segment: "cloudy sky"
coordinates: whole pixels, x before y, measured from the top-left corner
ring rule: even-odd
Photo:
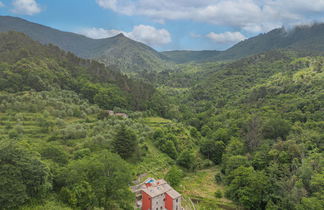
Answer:
[[[208,49],[223,50],[242,40],[268,31],[275,28],[284,26],[290,28],[299,24],[310,24],[316,22],[324,22],[324,0],[0,0],[0,15],[7,15],[16,16],[65,31],[80,33],[92,38],[103,38],[110,37],[122,32],[130,38],[145,43],[158,50],[165,50],[182,49],[195,50]]]

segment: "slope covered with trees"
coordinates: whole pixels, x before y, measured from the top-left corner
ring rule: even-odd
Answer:
[[[1,170],[0,175],[1,179],[0,198],[1,209],[16,209],[20,207],[24,209],[86,209],[98,207],[106,209],[131,209],[133,202],[133,197],[129,187],[134,177],[133,167],[116,153],[113,144],[115,138],[120,138],[120,130],[127,127],[127,131],[134,135],[144,137],[147,133],[144,126],[131,120],[122,120],[113,117],[102,119],[101,114],[101,109],[97,106],[91,104],[71,91],[57,90],[53,91],[25,91],[17,93],[0,92],[1,103],[0,112],[0,162]],[[141,157],[141,147],[142,143],[136,143],[139,148],[131,153],[126,159],[136,160]]]
[[[323,167],[323,150],[324,94],[324,72],[323,57],[299,57],[296,53],[289,51],[274,51],[254,56],[224,65],[215,64],[215,70],[210,72],[190,90],[189,96],[184,99],[182,108],[184,120],[197,128],[205,139],[200,145],[200,152],[207,158],[220,165],[223,170],[214,178],[220,183],[225,184],[225,196],[240,205],[248,209],[321,209],[324,205],[322,196],[323,190]]]
[[[91,102],[96,104],[105,109],[111,109],[115,107],[137,110],[146,110],[155,106],[160,97],[158,92],[149,84],[130,79],[116,70],[117,69],[107,68],[104,65],[97,62],[83,59],[77,57],[71,53],[67,53],[52,45],[46,46],[32,40],[25,35],[17,32],[0,33],[0,63],[1,61],[0,72],[1,76],[0,83],[1,90],[12,92],[16,92],[28,90],[34,90],[39,91],[59,89],[73,90],[78,93]]]
[[[324,57],[309,55],[291,50],[273,50],[232,62],[225,62],[176,65],[176,69],[154,72],[142,71],[137,75],[141,80],[130,79],[112,67],[108,68],[98,62],[79,58],[52,45],[43,45],[18,32],[0,33],[0,209],[133,209],[134,197],[130,190],[133,180],[141,181],[149,176],[167,179],[184,197],[183,203],[188,209],[192,205],[202,209],[289,209],[293,210],[324,209],[323,188],[324,70]],[[127,113],[129,117],[125,119],[107,115],[107,109]]]
[[[192,64],[180,65],[176,71],[166,71],[154,74],[150,73],[141,75],[149,81],[153,81],[159,89],[170,96],[177,104],[172,108],[180,112],[173,117],[196,128],[201,137],[197,144],[200,154],[205,158],[210,160],[221,169],[215,176],[215,181],[219,184],[225,186],[224,190],[217,192],[217,196],[223,195],[247,209],[322,209],[324,204],[321,196],[323,180],[323,144],[324,100],[323,96],[324,84],[324,58],[320,56],[305,56],[301,53],[290,50],[273,50],[233,62],[227,62]],[[200,198],[199,202],[205,202],[204,198]],[[186,159],[190,159],[189,155],[185,155]],[[174,147],[170,144],[169,148]]]
[[[164,178],[172,165],[177,173],[180,167],[190,171],[202,168],[211,162],[200,157],[197,144],[200,140],[199,133],[190,127],[179,123],[173,123],[156,131],[147,126],[146,116],[157,115],[166,115],[170,116],[168,98],[162,95],[149,84],[129,79],[116,70],[109,69],[94,61],[81,59],[52,45],[42,45],[23,34],[15,32],[7,32],[0,34],[0,147],[0,177],[1,181],[0,198],[1,209],[131,209],[134,204],[134,197],[129,187],[138,175],[146,173],[151,176]],[[109,115],[105,109],[112,109],[116,112],[128,113],[129,119],[121,119]]]

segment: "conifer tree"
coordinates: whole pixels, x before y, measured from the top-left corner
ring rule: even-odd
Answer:
[[[137,149],[137,139],[136,135],[132,130],[128,129],[124,126],[122,126],[118,131],[113,142],[113,147],[116,153],[118,153],[123,159],[127,159],[131,157],[135,152]]]

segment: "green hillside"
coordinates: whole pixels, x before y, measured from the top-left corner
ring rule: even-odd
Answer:
[[[85,60],[63,51],[52,45],[43,45],[18,32],[0,33],[0,177],[0,209],[94,209],[98,208],[109,209],[133,209],[134,197],[129,188],[137,178],[143,175],[167,179],[185,198],[183,205],[192,208],[192,198],[202,203],[195,205],[202,208],[225,206],[231,208],[236,206],[228,199],[219,200],[213,197],[213,186],[221,187],[214,182],[207,193],[208,199],[199,197],[204,188],[213,177],[214,172],[210,161],[202,157],[199,151],[200,134],[194,127],[152,115],[170,115],[168,99],[148,84],[133,80],[94,61]],[[109,116],[104,109],[113,109],[117,112],[125,112],[129,115],[127,119]],[[202,178],[201,176],[209,178],[194,190],[189,180]],[[180,176],[172,175],[173,171],[179,172]]]
[[[110,66],[114,66],[124,72],[131,73],[137,73],[142,71],[153,72],[158,72],[167,69],[173,68],[173,64],[167,60],[167,58],[153,49],[139,42],[134,41],[126,37],[122,34],[101,41],[100,48],[95,49],[90,57],[100,62]]]
[[[134,209],[135,199],[130,187],[148,177],[163,178],[184,197],[182,201],[184,209],[198,209],[305,210],[315,210],[324,209],[324,176],[323,172],[324,126],[324,56],[315,56],[315,50],[321,50],[322,24],[309,27],[299,27],[285,35],[282,28],[241,43],[230,54],[235,58],[244,51],[254,55],[233,61],[202,62],[204,57],[209,58],[207,54],[184,52],[190,57],[182,56],[182,51],[165,53],[175,57],[175,62],[182,63],[193,59],[200,62],[177,64],[174,68],[156,71],[142,70],[137,72],[135,63],[142,60],[131,58],[142,46],[144,54],[151,50],[145,46],[129,40],[122,35],[107,40],[117,46],[114,52],[117,56],[128,55],[120,60],[112,57],[110,62],[117,62],[116,66],[127,66],[136,73],[138,80],[129,78],[121,73],[117,67],[105,65],[97,61],[80,58],[51,44],[44,45],[19,32],[0,32],[0,209],[42,210],[97,209]],[[107,110],[128,114],[125,118],[109,115]],[[245,50],[248,45],[254,41],[255,49]],[[275,48],[288,48],[267,50],[271,44]],[[83,36],[74,38],[81,40]]]
[[[70,91],[56,91],[37,92],[29,91],[12,94],[4,92],[0,93],[1,104],[0,111],[0,169],[1,184],[0,197],[1,209],[74,209],[102,207],[108,209],[131,209],[133,204],[133,196],[128,187],[136,177],[134,166],[122,159],[111,151],[115,151],[113,145],[114,140],[125,127],[131,135],[141,136],[136,150],[132,150],[132,161],[138,161],[144,151],[145,145],[144,139],[149,135],[148,129],[142,124],[130,119],[107,118],[100,120],[101,109],[78,97],[78,95]],[[108,172],[111,176],[105,176]]]
[[[321,209],[324,205],[322,197],[323,188],[319,186],[323,183],[323,152],[324,94],[324,57],[299,57],[297,53],[289,51],[272,51],[247,58],[227,64],[215,64],[214,71],[210,70],[212,64],[205,65],[208,70],[199,81],[193,81],[193,86],[186,95],[182,96],[180,108],[182,112],[180,119],[197,128],[205,139],[200,145],[200,152],[215,163],[221,166],[221,172],[215,176],[217,182],[225,184],[225,196],[248,209]],[[197,74],[202,74],[198,70]]]
[[[2,91],[0,95],[1,104],[0,109],[0,155],[1,179],[6,181],[0,183],[0,196],[1,209],[73,209],[89,208],[124,209],[132,209],[134,202],[134,195],[130,192],[129,185],[133,185],[132,181],[141,177],[142,182],[146,177],[168,178],[168,173],[177,161],[169,156],[168,148],[162,149],[156,142],[158,133],[162,131],[164,135],[176,145],[176,150],[180,158],[182,152],[194,147],[195,153],[199,151],[195,144],[200,139],[190,131],[190,127],[161,118],[155,117],[144,117],[143,113],[129,112],[129,119],[123,119],[112,117],[102,118],[102,110],[98,107],[81,98],[75,92],[60,90],[54,91],[25,91],[17,93],[9,93]],[[213,175],[218,171],[213,168],[207,169],[209,162],[199,157],[192,166],[196,167],[195,172],[179,166],[185,172],[176,188],[185,198],[183,205],[189,209],[193,208],[190,199],[194,200],[196,208],[215,208],[223,205],[229,209],[234,209],[235,205],[227,199],[218,199],[214,197],[215,187],[223,189],[222,185],[217,185],[213,180]],[[133,152],[123,160],[117,153],[115,142],[121,134],[122,128],[126,128],[126,132],[135,138],[135,146],[128,149]],[[200,180],[201,185],[193,186],[192,180]],[[26,177],[20,175],[23,169]],[[205,186],[210,186],[207,192]],[[206,199],[200,196],[207,195]],[[125,135],[121,140],[125,141]]]
[[[173,67],[171,63],[167,61],[166,57],[153,49],[141,43],[137,42],[125,37],[124,35],[120,34],[114,37],[103,39],[91,39],[75,33],[64,32],[48,27],[27,21],[19,18],[8,16],[0,16],[0,32],[16,31],[24,33],[33,39],[44,44],[53,44],[68,52],[71,52],[76,55],[83,58],[89,58],[97,60],[108,66],[114,66],[124,72],[155,71],[159,71]]]
[[[13,92],[23,91],[32,89],[37,91],[61,89],[73,90],[91,102],[99,104],[103,108],[110,109],[117,107],[138,110],[147,110],[149,104],[151,110],[152,106],[159,97],[158,94],[151,85],[138,81],[130,79],[119,72],[111,68],[106,68],[104,65],[94,61],[86,60],[77,57],[70,53],[67,53],[52,45],[46,46],[32,40],[25,35],[17,32],[0,33],[0,55],[1,69],[0,67],[1,81],[0,86],[2,90]]]
[[[199,154],[203,157],[209,159],[219,167],[198,172],[202,174],[190,185],[184,184],[196,193],[191,198],[200,204],[208,202],[208,195],[198,190],[198,185],[194,186],[201,176],[207,178],[213,175],[217,183],[214,189],[219,189],[217,196],[226,198],[247,209],[320,209],[324,207],[322,196],[323,172],[323,155],[324,91],[324,57],[318,56],[304,56],[299,52],[288,50],[274,50],[231,62],[204,63],[179,65],[176,71],[166,71],[158,73],[142,74],[143,78],[154,83],[158,89],[170,97],[175,104],[171,108],[178,111],[172,117],[196,128],[202,136],[198,144]],[[211,200],[209,208],[217,202]]]

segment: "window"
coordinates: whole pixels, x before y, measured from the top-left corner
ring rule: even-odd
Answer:
[[[176,206],[176,210],[178,210],[178,206]]]
[[[158,210],[158,208],[155,209]]]
[[[176,202],[178,202],[178,199],[176,199]]]

